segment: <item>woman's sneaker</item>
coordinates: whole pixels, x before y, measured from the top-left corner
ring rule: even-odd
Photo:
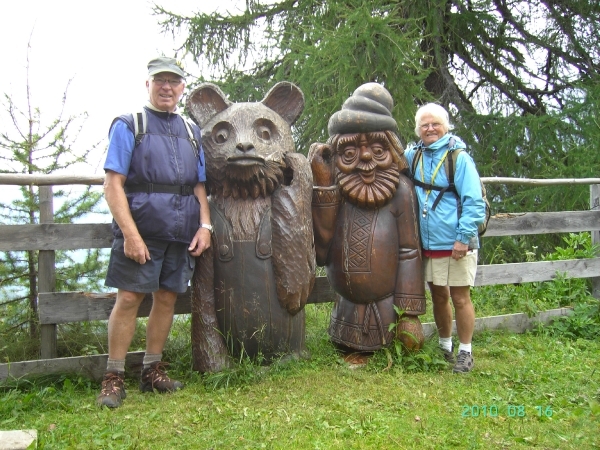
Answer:
[[[100,406],[106,406],[110,408],[116,408],[122,405],[122,400],[126,398],[126,393],[124,385],[124,372],[106,372],[103,379],[101,391],[97,398],[97,404]]]
[[[458,354],[456,363],[453,368],[453,373],[465,373],[469,372],[473,369],[474,365],[474,360],[472,354],[468,352],[464,351],[460,351]]]
[[[161,361],[150,363],[150,367],[142,371],[140,386],[140,390],[143,392],[152,392],[155,390],[160,393],[171,392],[182,389],[184,386],[181,382],[170,379],[166,373],[165,368],[169,364]]]
[[[456,363],[456,359],[454,353],[454,346],[453,344],[450,351],[449,351],[441,347],[440,348],[441,351],[446,362],[447,362],[454,365]]]

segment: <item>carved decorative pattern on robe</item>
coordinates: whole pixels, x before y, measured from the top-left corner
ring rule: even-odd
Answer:
[[[352,214],[350,232],[345,238],[349,240],[348,253],[348,272],[371,272],[370,258],[372,245],[373,231],[377,216],[377,210],[369,210],[358,208],[352,208]]]

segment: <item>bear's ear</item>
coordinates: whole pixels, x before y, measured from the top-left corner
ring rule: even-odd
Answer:
[[[302,112],[304,107],[304,96],[301,90],[296,86],[289,82],[284,81],[276,84],[266,95],[262,102],[266,106],[278,113],[287,123],[291,125],[295,122]]]
[[[211,83],[201,83],[190,95],[186,103],[185,109],[198,125],[202,129],[212,118],[232,105],[232,104],[226,97],[219,87]]]

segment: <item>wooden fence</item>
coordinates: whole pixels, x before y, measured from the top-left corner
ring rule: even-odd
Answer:
[[[108,319],[115,301],[115,294],[76,292],[54,292],[55,280],[55,250],[110,248],[112,240],[110,224],[53,224],[52,185],[100,185],[104,182],[101,176],[86,177],[49,175],[45,176],[0,174],[0,185],[39,185],[40,203],[40,223],[36,225],[0,225],[0,251],[39,251],[38,283],[39,287],[38,305],[41,345],[41,360],[0,364],[0,381],[13,377],[58,372],[78,372],[96,379],[101,378],[106,366],[107,355],[98,355],[63,358],[57,358],[57,324]],[[496,214],[489,223],[485,237],[591,231],[593,243],[600,243],[600,179],[571,179],[547,180],[500,178],[481,178],[487,184],[556,185],[590,184],[590,210],[586,211],[504,214]],[[546,281],[552,280],[560,273],[573,278],[592,278],[594,297],[600,297],[600,258],[574,260],[485,265],[479,265],[475,282],[476,286]],[[506,328],[519,332],[531,326],[534,321],[548,321],[554,316],[567,314],[570,310],[562,308],[543,313],[531,319],[522,314],[477,319],[476,330]],[[325,277],[318,277],[307,303],[333,302],[334,294]],[[184,294],[178,295],[175,314],[190,314],[190,290]],[[139,370],[143,352],[130,352],[127,359],[128,370]],[[151,296],[147,295],[138,312],[138,317],[148,317],[151,305]],[[424,324],[426,335],[434,332],[434,324]]]

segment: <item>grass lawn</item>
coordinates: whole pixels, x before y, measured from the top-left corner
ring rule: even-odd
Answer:
[[[335,353],[326,336],[327,305],[309,305],[307,312],[307,339],[312,359],[262,368],[245,361],[235,370],[224,374],[205,376],[189,373],[189,355],[172,353],[172,374],[187,383],[183,391],[166,395],[139,393],[135,378],[129,379],[127,397],[122,407],[115,410],[101,409],[94,404],[100,385],[81,378],[64,376],[53,380],[22,380],[0,387],[0,429],[38,429],[38,448],[51,449],[359,449],[537,448],[544,449],[600,449],[600,342],[596,340],[571,340],[553,337],[544,333],[517,335],[483,332],[475,336],[473,344],[476,367],[469,375],[455,375],[441,365],[433,342],[429,342],[422,356],[430,363],[414,368],[415,358],[403,358],[390,352],[378,352],[364,367],[352,368]]]

